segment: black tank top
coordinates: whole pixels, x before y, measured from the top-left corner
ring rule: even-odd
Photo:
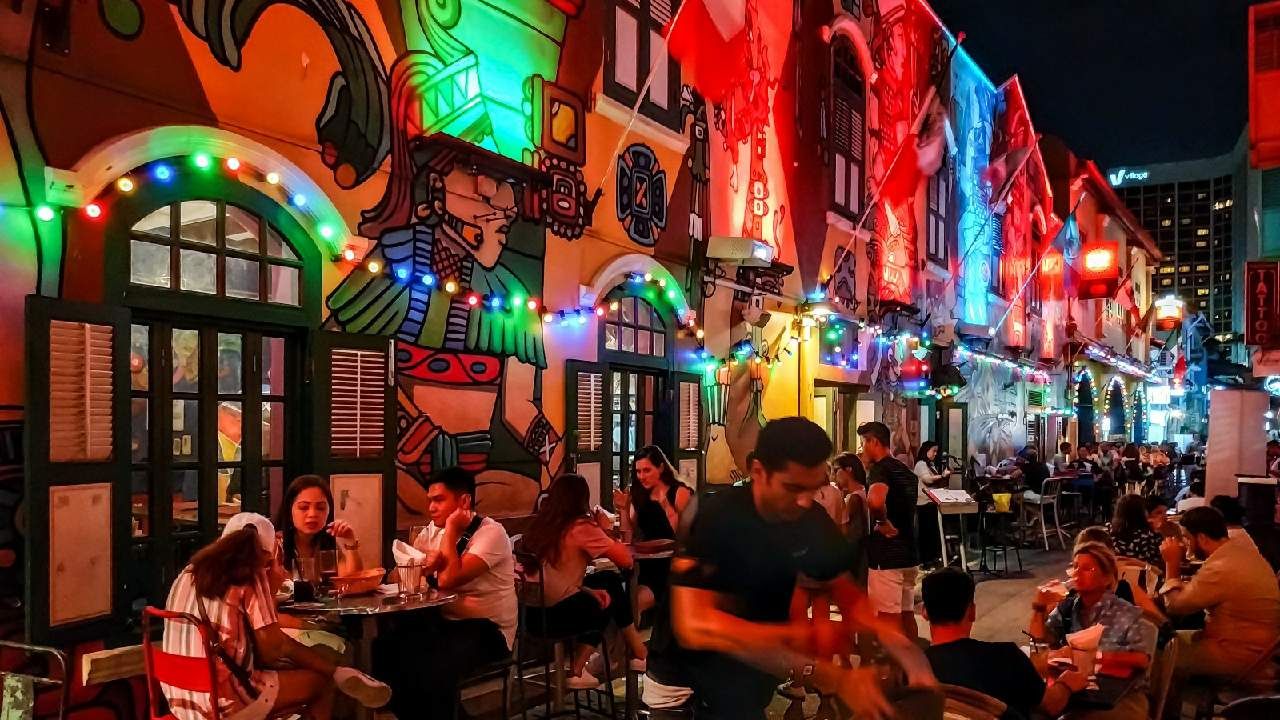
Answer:
[[[676,530],[672,526],[661,504],[651,499],[646,498],[644,502],[636,505],[636,522],[642,540],[676,539]],[[677,483],[667,489],[666,496],[668,504],[675,508],[678,491],[686,486],[681,483]]]

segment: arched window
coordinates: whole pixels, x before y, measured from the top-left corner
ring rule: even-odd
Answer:
[[[610,300],[603,325],[603,346],[606,350],[664,359],[668,356],[666,326],[657,310],[644,298],[633,296],[622,296]]]
[[[831,154],[830,166],[833,209],[855,218],[863,209],[864,187],[864,122],[866,106],[864,78],[851,42],[844,38],[837,38],[833,44],[831,117],[829,125]]]
[[[164,205],[142,217],[130,229],[129,281],[131,285],[165,288],[183,292],[294,306],[300,305],[300,278],[302,261],[281,233],[253,212],[223,201],[192,199]]]

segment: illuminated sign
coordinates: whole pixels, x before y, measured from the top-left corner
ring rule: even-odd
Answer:
[[[1110,184],[1114,187],[1118,187],[1126,181],[1144,181],[1148,179],[1150,174],[1147,170],[1132,170],[1122,167],[1108,173],[1107,174]]]

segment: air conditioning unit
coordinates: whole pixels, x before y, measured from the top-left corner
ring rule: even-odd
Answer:
[[[768,267],[772,264],[774,257],[774,250],[772,246],[763,240],[748,238],[721,236],[713,236],[708,240],[707,258],[731,263],[736,265],[754,267]]]

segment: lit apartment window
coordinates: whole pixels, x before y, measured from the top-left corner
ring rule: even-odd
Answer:
[[[1206,228],[1196,228],[1196,236],[1205,236],[1209,235],[1209,230]]]
[[[1162,266],[1159,270],[1159,274],[1171,274],[1175,272],[1175,267],[1171,265]]]
[[[1182,273],[1190,272],[1192,266],[1188,265],[1181,265],[1178,269],[1179,272],[1184,272]]]
[[[1160,227],[1171,227],[1172,223],[1172,219],[1165,219],[1160,221]]]
[[[1207,248],[1208,244],[1207,241],[1198,241],[1194,244],[1196,248]]]
[[[1197,272],[1202,272],[1207,271],[1210,269],[1208,264],[1200,264],[1195,267]]]
[[[1209,295],[1209,290],[1206,288],[1200,288],[1196,290],[1197,296],[1205,296]]]
[[[1161,281],[1161,286],[1166,287],[1170,286],[1174,283],[1171,278],[1162,278]]]

